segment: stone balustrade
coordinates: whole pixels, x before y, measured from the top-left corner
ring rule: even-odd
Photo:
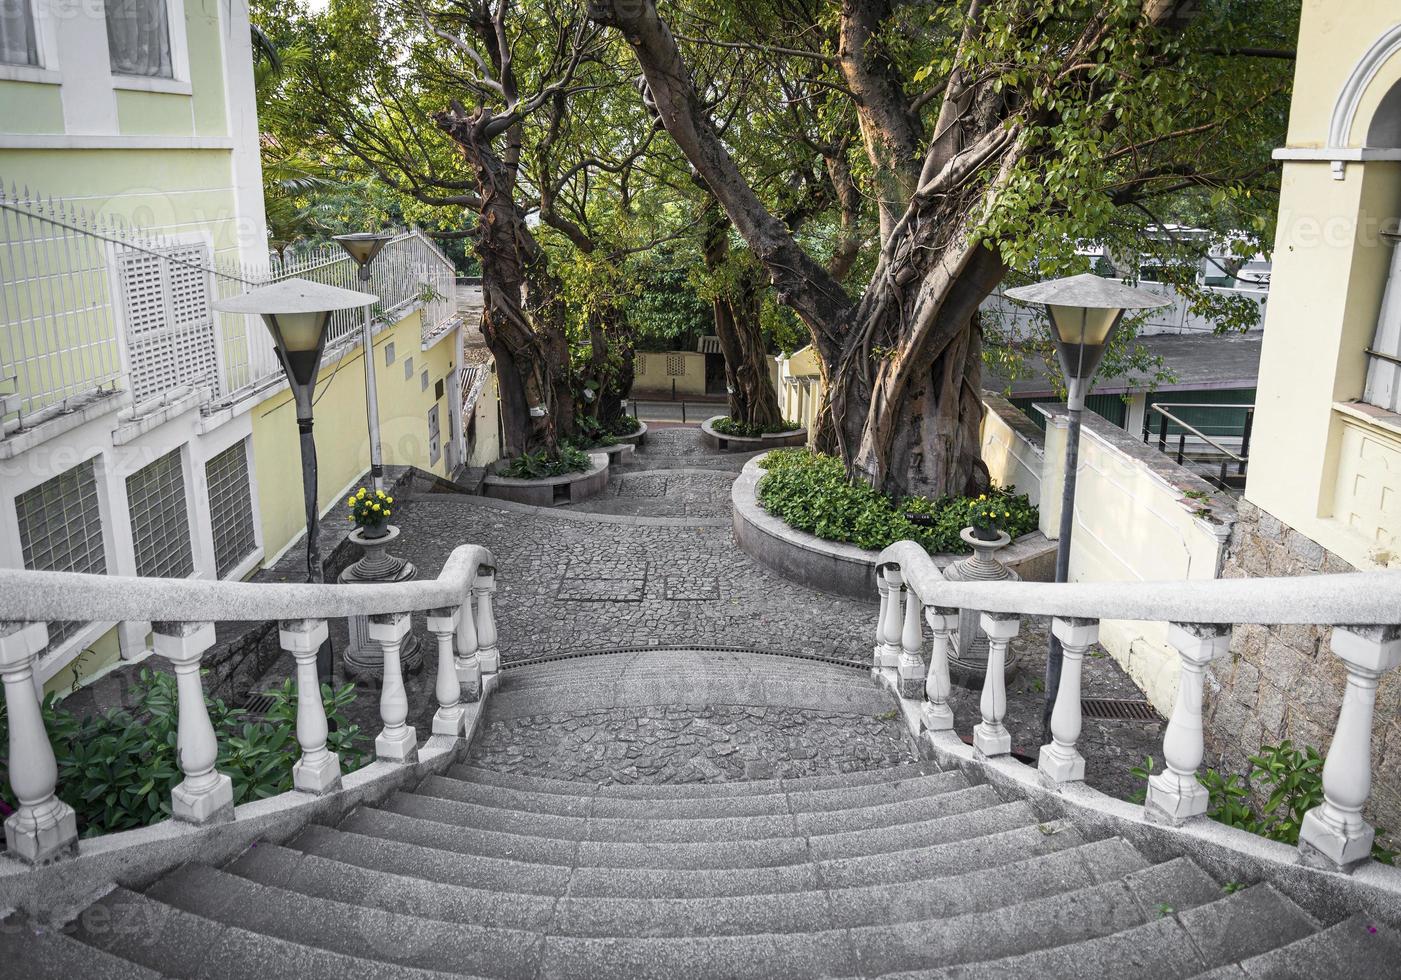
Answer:
[[[1075,746],[1081,730],[1081,666],[1103,619],[1164,622],[1182,664],[1176,697],[1163,741],[1164,770],[1149,777],[1144,815],[1150,821],[1175,825],[1206,817],[1209,795],[1197,776],[1205,754],[1201,715],[1206,666],[1228,654],[1233,624],[1285,625],[1302,624],[1332,626],[1332,649],[1348,674],[1345,693],[1323,770],[1324,801],[1305,816],[1299,840],[1299,861],[1329,870],[1350,871],[1369,859],[1375,831],[1361,816],[1370,792],[1374,702],[1380,676],[1401,665],[1401,572],[1371,572],[1272,579],[1240,579],[1154,583],[1096,583],[958,582],[945,579],[929,555],[917,544],[903,540],[882,551],[872,670],[889,681],[924,736],[952,730],[948,655],[960,608],[981,609],[981,628],[989,636],[989,662],[979,704],[981,718],[971,735],[976,756],[989,760],[1009,755],[1013,746],[1004,723],[1007,707],[1002,659],[1024,616],[1048,616],[1065,652],[1060,683],[1050,723],[1052,741],[1040,748],[1038,767],[1041,782],[1054,788],[1083,781],[1086,763]],[[924,631],[915,629],[920,611],[933,636],[923,687],[908,682],[915,670],[911,648],[922,644]]]
[[[328,748],[328,724],[316,666],[317,652],[329,634],[327,619],[369,615],[371,636],[385,648],[380,710],[384,728],[374,742],[377,761],[406,765],[418,760],[418,741],[408,711],[399,653],[412,613],[423,611],[438,647],[437,708],[432,724],[432,734],[462,738],[467,705],[491,687],[500,663],[492,605],[495,559],[484,547],[465,545],[454,549],[436,580],[368,585],[261,584],[0,570],[0,668],[8,717],[9,782],[20,806],[4,823],[9,856],[38,865],[79,853],[78,830],[73,809],[59,798],[57,765],[41,713],[33,666],[48,642],[47,621],[151,621],[155,653],[173,664],[178,696],[178,760],[184,779],[171,791],[172,818],[200,826],[236,819],[231,779],[216,768],[219,749],[206,704],[200,672],[202,657],[215,643],[214,622],[280,620],[280,646],[295,660],[296,736],[302,755],[292,766],[293,793],[324,795],[341,789],[340,758]]]

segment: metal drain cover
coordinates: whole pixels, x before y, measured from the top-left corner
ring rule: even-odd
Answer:
[[[1090,718],[1143,721],[1160,721],[1159,716],[1150,703],[1146,701],[1123,699],[1091,698],[1082,698],[1081,703],[1082,716]]]
[[[270,692],[250,692],[236,702],[236,706],[251,714],[260,715],[266,714],[275,705],[275,695]]]

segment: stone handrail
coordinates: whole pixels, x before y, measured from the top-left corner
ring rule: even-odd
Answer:
[[[9,724],[9,780],[20,807],[4,821],[9,856],[37,865],[79,852],[75,811],[58,797],[56,761],[43,721],[33,675],[34,664],[48,642],[47,620],[151,621],[155,653],[171,661],[176,678],[178,702],[177,755],[185,779],[172,790],[172,818],[200,826],[234,819],[232,782],[215,768],[219,748],[206,705],[200,673],[202,655],[215,644],[214,622],[279,620],[281,648],[296,660],[296,737],[303,753],[292,767],[293,792],[322,796],[342,789],[340,759],[327,745],[328,726],[317,670],[317,654],[328,635],[327,618],[368,616],[370,639],[381,646],[385,658],[379,708],[384,727],[374,743],[377,760],[406,766],[418,762],[418,736],[410,724],[400,656],[413,612],[424,611],[438,654],[432,734],[463,737],[469,700],[481,695],[500,668],[493,604],[496,561],[486,548],[465,544],[452,551],[436,580],[348,585],[239,583],[0,570],[0,666]]]
[[[977,609],[990,646],[973,743],[976,754],[991,759],[1011,753],[1011,738],[1006,726],[1005,655],[1024,615],[1049,616],[1063,650],[1063,665],[1050,723],[1051,741],[1041,747],[1037,766],[1042,781],[1056,788],[1084,780],[1085,761],[1075,747],[1081,730],[1081,664],[1097,640],[1102,618],[1168,622],[1168,640],[1182,658],[1177,697],[1164,737],[1165,770],[1148,777],[1145,817],[1174,825],[1205,817],[1210,796],[1196,776],[1205,754],[1201,717],[1206,666],[1228,654],[1233,624],[1314,624],[1332,627],[1332,648],[1348,673],[1340,713],[1322,773],[1324,801],[1305,816],[1299,839],[1300,862],[1330,870],[1349,872],[1370,859],[1375,830],[1361,818],[1370,793],[1373,714],[1379,677],[1401,664],[1401,572],[1371,572],[1270,579],[1239,579],[1153,583],[1091,583],[959,582],[946,580],[925,550],[912,541],[899,541],[880,553],[873,670],[888,677],[925,733],[950,732],[954,727],[948,659],[961,608]],[[925,623],[934,633],[927,667],[922,652]]]

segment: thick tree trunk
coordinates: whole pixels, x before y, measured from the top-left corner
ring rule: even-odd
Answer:
[[[782,414],[768,370],[768,354],[762,338],[761,309],[763,283],[756,271],[742,270],[736,275],[725,269],[730,260],[729,223],[713,197],[704,212],[704,260],[708,271],[728,283],[728,287],[713,299],[714,325],[725,363],[730,419],[752,426],[771,428],[782,422]]]
[[[534,239],[514,198],[517,172],[494,151],[486,134],[486,117],[479,111],[470,115],[457,106],[435,117],[437,124],[456,141],[477,178],[480,188],[479,222],[475,248],[481,264],[484,307],[481,331],[496,361],[501,397],[505,456],[517,456],[527,451],[557,452],[559,440],[574,433],[574,399],[569,387],[569,356],[558,284],[550,273],[547,258]]]
[[[627,329],[622,311],[612,307],[591,314],[588,324],[589,340],[589,360],[582,373],[582,380],[592,385],[593,399],[580,396],[580,412],[596,426],[605,427],[618,420],[624,414],[622,402],[634,382],[636,356],[631,334]]]

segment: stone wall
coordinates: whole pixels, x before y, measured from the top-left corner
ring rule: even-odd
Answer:
[[[1330,647],[1331,629],[1314,626],[1278,626],[1239,625],[1235,628],[1230,656],[1214,665],[1207,678],[1205,726],[1208,756],[1205,764],[1225,772],[1248,772],[1249,758],[1260,746],[1288,740],[1326,752],[1336,723],[1346,674]],[[1252,503],[1241,500],[1221,577],[1274,577],[1354,571],[1352,566]],[[1378,694],[1373,732],[1373,789],[1366,815],[1373,824],[1388,830],[1387,840],[1394,848],[1401,840],[1401,671],[1383,677]]]

